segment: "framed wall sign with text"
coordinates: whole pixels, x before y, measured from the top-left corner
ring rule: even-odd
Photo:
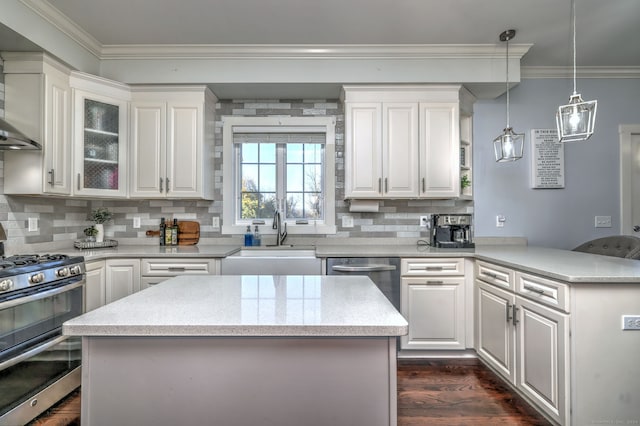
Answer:
[[[564,144],[558,141],[557,129],[531,129],[531,186],[535,189],[556,189],[565,187]]]

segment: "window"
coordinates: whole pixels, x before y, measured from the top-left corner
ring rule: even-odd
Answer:
[[[223,133],[224,155],[224,202],[223,233],[244,233],[247,225],[264,222],[263,233],[271,233],[270,225],[276,211],[280,212],[291,234],[318,234],[335,233],[334,188],[335,122],[334,118],[301,118],[232,117],[224,119]]]

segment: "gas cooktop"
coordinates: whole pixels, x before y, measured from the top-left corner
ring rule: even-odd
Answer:
[[[84,274],[85,269],[83,256],[70,256],[62,254],[47,254],[43,255],[31,254],[24,255],[16,255],[0,258],[0,293],[4,293],[43,284],[47,284]]]

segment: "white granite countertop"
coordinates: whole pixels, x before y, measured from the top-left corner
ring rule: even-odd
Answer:
[[[149,258],[153,257],[196,258],[200,257],[209,258],[224,258],[234,253],[241,248],[237,245],[196,245],[170,246],[148,245],[120,245],[114,248],[106,248],[82,250],[74,249],[55,251],[57,252],[74,256],[84,256],[86,261],[101,260],[111,258]]]
[[[66,322],[63,326],[63,334],[86,336],[369,336],[399,336],[408,333],[408,323],[367,277],[308,276],[179,276],[109,304]]]

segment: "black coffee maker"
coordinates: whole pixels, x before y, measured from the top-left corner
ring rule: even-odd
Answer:
[[[476,247],[472,241],[472,218],[471,214],[435,214],[431,216],[431,227],[430,231],[431,237],[431,246],[441,248],[471,248]]]

